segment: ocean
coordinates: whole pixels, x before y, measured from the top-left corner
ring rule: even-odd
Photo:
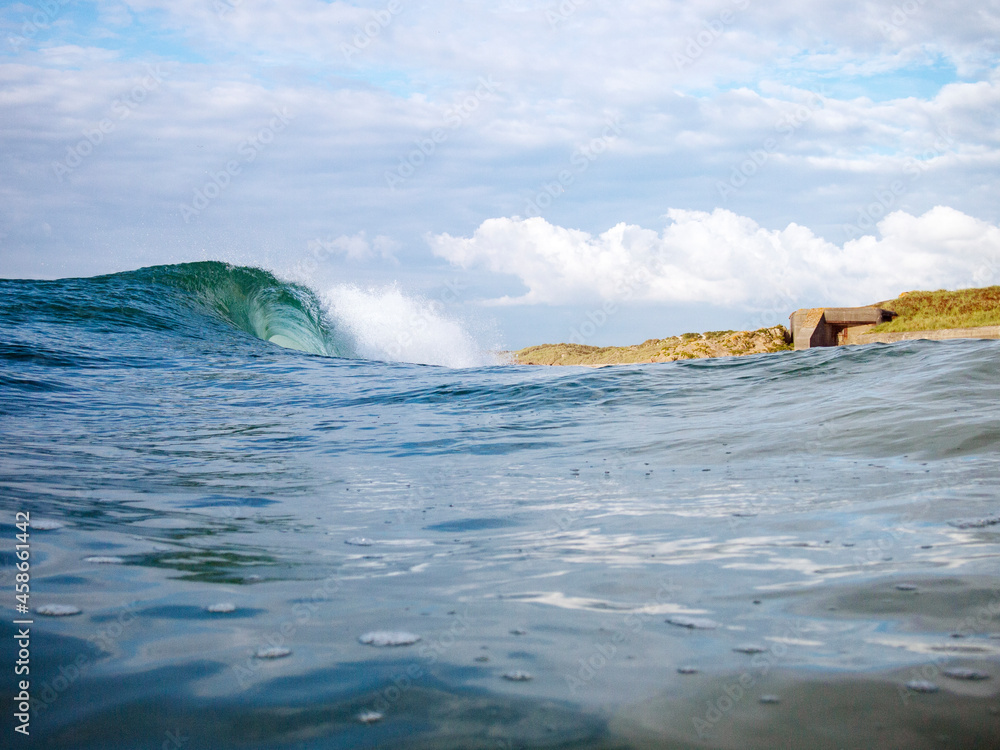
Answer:
[[[0,486],[4,615],[1,625],[5,748],[810,748],[992,748],[1000,738],[1000,341],[913,342],[595,369],[505,365],[460,324],[399,292],[379,301],[347,287],[324,294],[257,270],[206,262],[62,281],[0,280]],[[27,612],[16,614],[17,534],[29,548]],[[30,681],[30,738],[15,733],[19,684]],[[30,629],[28,674],[15,678],[19,630]],[[377,312],[391,304],[408,313],[409,329],[393,330]]]

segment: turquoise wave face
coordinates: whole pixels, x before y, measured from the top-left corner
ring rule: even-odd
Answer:
[[[32,321],[76,325],[104,331],[137,328],[149,330],[171,330],[205,336],[206,317],[229,325],[209,327],[213,334],[224,336],[226,326],[286,348],[323,356],[355,357],[354,349],[348,337],[338,331],[324,315],[322,307],[314,292],[305,286],[280,280],[271,273],[257,268],[235,266],[216,261],[148,267],[134,271],[90,278],[53,281],[2,281],[0,288],[9,299],[7,313],[22,322]]]
[[[214,261],[200,262],[142,269],[134,274],[152,284],[186,293],[194,303],[218,316],[239,330],[283,347],[313,354],[332,356],[351,356],[346,341],[338,341],[331,326],[324,319],[321,306],[313,291],[301,285],[279,280],[269,272],[255,268],[234,266]]]

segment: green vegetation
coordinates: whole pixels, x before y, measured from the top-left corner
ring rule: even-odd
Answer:
[[[548,365],[596,365],[660,362],[726,356],[733,356],[782,351],[790,349],[788,332],[783,325],[754,331],[718,331],[701,334],[689,333],[665,339],[651,339],[637,345],[622,347],[600,347],[571,344],[549,344],[523,349],[515,353],[515,361],[519,364]]]
[[[599,366],[617,364],[662,362],[703,358],[777,352],[792,349],[789,333],[783,325],[754,331],[712,331],[704,333],[686,333],[666,339],[651,339],[637,345],[622,347],[600,347],[571,344],[549,344],[526,348],[514,353],[514,361],[519,364],[546,365],[580,365]],[[1000,326],[1000,286],[956,291],[905,292],[896,299],[879,303],[875,306],[896,312],[898,316],[892,321],[873,328],[870,332],[898,332],[991,326]]]
[[[903,293],[896,299],[879,303],[876,306],[896,312],[899,316],[892,321],[875,327],[871,332],[896,332],[991,326],[1000,325],[1000,286],[951,291],[940,290],[933,292],[916,291]]]

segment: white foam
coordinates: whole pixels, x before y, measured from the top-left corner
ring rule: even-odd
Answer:
[[[396,285],[365,290],[349,285],[338,285],[322,297],[335,327],[353,338],[357,355],[367,359],[437,365],[456,368],[473,367],[499,364],[499,354],[480,345],[461,322],[447,315],[443,302],[405,295]]]
[[[255,657],[259,659],[278,659],[286,657],[292,653],[290,649],[282,647],[269,647],[260,649],[255,653]]]
[[[45,519],[37,519],[30,522],[30,527],[35,530],[40,531],[48,531],[60,529],[64,527],[64,524],[58,521]]]
[[[211,613],[230,613],[236,610],[235,604],[228,602],[220,602],[218,603],[212,604],[206,607],[206,610]]]
[[[949,521],[949,524],[960,529],[966,529],[987,528],[987,527],[1000,524],[1000,515],[994,515],[981,518],[965,519],[961,519]]]
[[[530,673],[519,671],[512,671],[503,674],[502,677],[508,681],[521,682],[531,681],[533,677]]]
[[[400,631],[399,632],[387,631],[371,631],[360,636],[359,641],[364,644],[380,647],[402,646],[411,645],[422,639],[420,636],[412,633]]]
[[[936,684],[925,680],[913,680],[906,683],[906,687],[913,692],[924,693],[931,693],[938,692],[939,688]]]
[[[83,561],[95,564],[106,564],[110,565],[121,564],[125,562],[124,558],[117,556],[91,556],[83,559],[85,560]]]
[[[370,539],[362,537],[353,537],[345,540],[345,544],[353,546],[358,546],[367,547],[371,546],[375,543]]]
[[[75,615],[81,613],[80,609],[72,605],[58,604],[48,604],[37,607],[35,611],[39,614],[49,616],[58,617]]]

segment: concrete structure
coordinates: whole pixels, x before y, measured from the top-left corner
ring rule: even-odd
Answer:
[[[851,308],[817,308],[796,310],[790,317],[790,330],[795,350],[819,347],[835,346],[848,343],[851,338],[866,332],[879,323],[886,322],[896,317],[896,313],[877,307],[870,306]]]

